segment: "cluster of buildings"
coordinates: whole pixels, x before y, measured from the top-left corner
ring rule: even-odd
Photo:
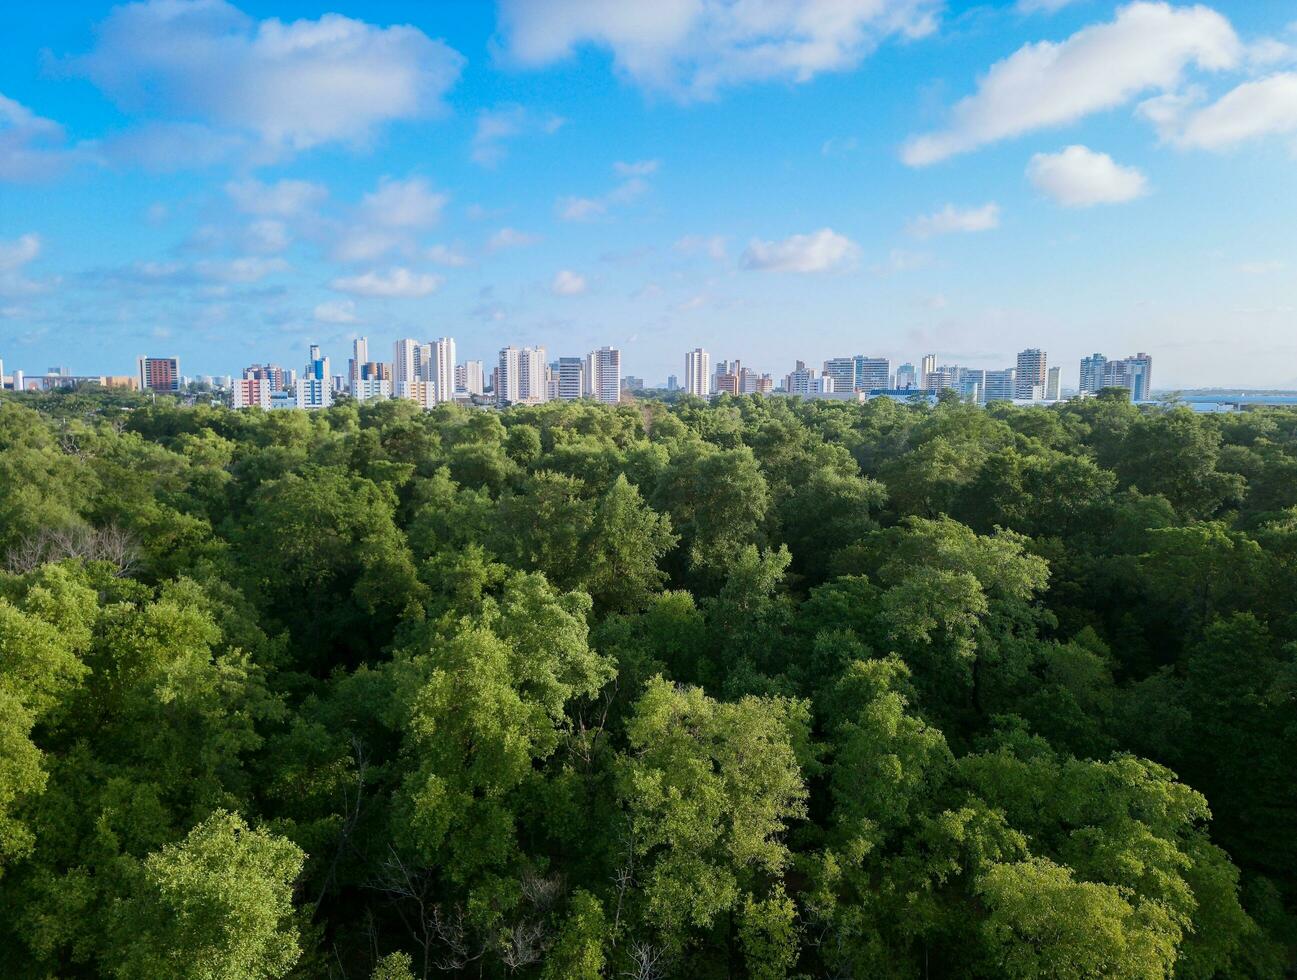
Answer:
[[[321,409],[330,406],[338,393],[345,393],[360,402],[394,398],[410,400],[427,410],[442,403],[514,405],[589,398],[612,405],[620,401],[622,389],[620,350],[606,346],[583,356],[563,357],[550,361],[544,347],[504,347],[488,374],[482,360],[457,361],[455,340],[449,336],[426,342],[405,338],[395,342],[391,361],[371,359],[368,340],[362,337],[355,339],[345,374],[333,374],[329,357],[322,354],[319,345],[311,345],[307,362],[300,373],[274,364],[250,365],[232,383],[231,405],[237,407]]]
[[[1121,388],[1131,391],[1132,401],[1145,401],[1151,398],[1151,374],[1152,360],[1150,355],[1140,352],[1133,356],[1121,359],[1109,359],[1100,353],[1095,353],[1081,360],[1079,390],[1082,395],[1092,394],[1104,388]]]
[[[0,360],[0,389],[16,391],[48,391],[64,388],[74,388],[83,384],[93,384],[106,388],[126,390],[141,390],[178,391],[180,386],[177,360],[173,358],[138,358],[136,375],[74,375],[68,368],[59,366],[48,367],[44,374],[30,375],[19,369],[14,369],[11,374],[5,375],[3,360]],[[171,365],[170,383],[165,373],[167,365]],[[154,381],[159,387],[151,387]]]
[[[626,392],[645,389],[643,378],[621,375],[621,351],[605,346],[581,356],[561,356],[551,361],[544,346],[503,347],[488,371],[482,360],[457,361],[455,340],[448,336],[425,342],[407,338],[394,342],[391,361],[372,359],[367,337],[356,338],[344,373],[333,373],[330,358],[311,344],[306,365],[299,371],[270,363],[249,365],[238,378],[204,376],[199,379],[215,389],[229,390],[232,407],[321,409],[330,406],[341,392],[361,402],[393,398],[410,400],[428,410],[441,403],[506,406],[585,398],[616,405]],[[770,373],[757,373],[737,359],[713,361],[701,346],[685,353],[684,385],[672,374],[665,388],[705,398],[718,394],[772,394],[859,401],[874,397],[935,399],[941,391],[953,391],[976,405],[997,401],[1050,402],[1063,398],[1061,367],[1048,365],[1046,352],[1035,347],[1019,352],[1014,365],[998,369],[971,368],[955,364],[938,364],[935,353],[893,368],[889,358],[860,355],[831,357],[816,369],[799,360],[778,385]],[[44,375],[26,376],[18,370],[7,376],[0,360],[0,387],[22,391],[48,390],[90,382],[104,387],[178,394],[189,380],[181,375],[178,357],[139,357],[135,375],[73,375],[64,368],[50,368]],[[1114,360],[1098,353],[1080,359],[1079,395],[1092,395],[1105,388],[1127,389],[1135,402],[1152,400],[1152,358],[1144,352]]]
[[[624,387],[621,372],[621,350],[606,346],[582,356],[562,356],[553,361],[549,360],[544,347],[517,347],[509,346],[500,350],[497,363],[493,370],[491,387],[496,405],[537,404],[555,400],[571,401],[587,397],[606,404],[618,404]]]
[[[995,401],[1049,402],[1063,399],[1062,368],[1049,366],[1046,352],[1036,347],[1019,352],[1014,365],[999,369],[971,368],[955,364],[938,365],[935,353],[923,356],[917,365],[906,361],[893,370],[889,358],[859,355],[828,358],[818,370],[799,360],[777,388],[769,374],[760,375],[742,366],[739,361],[720,361],[713,373],[708,351],[698,347],[685,354],[685,382],[682,388],[674,375],[668,381],[668,388],[705,398],[724,392],[742,394],[759,392],[841,400],[859,400],[879,396],[905,398],[924,395],[933,398],[943,390],[955,391],[967,401],[979,404]],[[1081,360],[1080,395],[1091,395],[1104,388],[1123,388],[1129,390],[1134,401],[1147,401],[1151,395],[1151,357],[1143,352],[1131,357],[1112,361],[1097,353]]]

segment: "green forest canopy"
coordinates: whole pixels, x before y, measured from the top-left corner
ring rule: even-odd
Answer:
[[[1293,963],[1297,867],[1297,411],[1276,409],[1217,416],[1135,407],[1114,393],[1052,407],[824,403],[766,398],[421,412],[401,400],[307,412],[236,412],[71,393],[0,401],[0,872],[0,958],[6,976],[162,978],[661,977],[1282,977]]]

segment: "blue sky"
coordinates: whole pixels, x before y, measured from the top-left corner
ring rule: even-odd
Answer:
[[[578,0],[419,3],[158,1],[130,4],[17,2],[0,7],[0,357],[8,369],[127,373],[140,353],[180,355],[185,373],[231,373],[260,360],[299,366],[313,341],[342,364],[357,333],[381,353],[398,337],[456,336],[460,356],[487,359],[505,343],[544,343],[555,357],[609,343],[623,348],[623,371],[657,381],[683,372],[683,351],[698,345],[782,377],[795,361],[858,353],[999,368],[1024,346],[1044,347],[1072,385],[1083,353],[1152,353],[1157,386],[1297,384],[1297,4],[1284,0],[1188,4],[1021,0],[979,4],[922,0],[659,0],[649,5]]]

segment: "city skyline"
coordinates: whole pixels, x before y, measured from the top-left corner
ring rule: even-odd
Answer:
[[[1000,401],[1043,403],[1096,395],[1105,388],[1125,388],[1135,402],[1158,400],[1152,380],[1152,356],[1145,352],[1114,359],[1097,352],[1080,359],[1077,386],[1064,385],[1061,365],[1048,363],[1048,352],[1033,347],[1019,352],[1014,366],[994,370],[939,362],[935,352],[893,367],[891,360],[861,355],[829,357],[816,369],[799,360],[777,385],[773,373],[750,369],[741,359],[719,360],[710,374],[711,354],[700,346],[684,353],[684,386],[673,373],[660,385],[622,371],[621,350],[607,345],[581,356],[552,356],[545,347],[502,347],[491,370],[489,386],[484,360],[457,361],[454,337],[425,342],[405,337],[392,344],[392,361],[371,361],[369,337],[356,337],[344,373],[333,373],[330,356],[317,343],[309,345],[308,360],[301,373],[272,362],[250,364],[236,375],[182,375],[178,358],[141,356],[137,360],[137,376],[74,375],[64,367],[50,367],[45,374],[28,377],[18,368],[7,376],[0,358],[0,388],[40,391],[84,382],[176,394],[192,380],[210,382],[234,408],[327,408],[340,393],[359,401],[408,399],[430,409],[443,402],[504,406],[586,398],[616,405],[627,391],[654,389],[706,398],[721,394],[774,394],[836,399],[861,395],[903,397],[916,391],[932,396],[948,389],[972,404]]]
[[[1028,347],[1046,348],[1072,388],[1081,357],[1155,352],[1159,387],[1297,387],[1297,253],[1291,153],[1297,126],[1297,32],[1285,3],[941,2],[891,0],[848,6],[770,3],[760,23],[724,0],[679,0],[646,37],[632,9],[573,2],[538,18],[535,3],[427,5],[208,1],[5,6],[0,21],[10,55],[0,67],[0,353],[11,367],[131,374],[137,354],[167,353],[215,375],[258,361],[293,363],[312,340],[341,355],[356,337],[457,336],[461,349],[489,364],[506,344],[575,352],[617,346],[629,371],[656,380],[682,373],[679,352],[699,344],[782,377],[796,361],[862,350],[899,364],[936,350],[944,361],[997,372]]]

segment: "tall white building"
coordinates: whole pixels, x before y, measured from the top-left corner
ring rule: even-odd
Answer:
[[[918,377],[919,388],[926,390],[929,388],[928,377],[936,371],[936,361],[935,354],[927,354],[921,360],[920,371]]]
[[[482,395],[485,389],[485,379],[483,362],[479,360],[471,360],[456,366],[455,381],[455,386],[458,391],[462,391],[470,395]]]
[[[392,394],[392,382],[385,378],[356,378],[351,383],[351,395],[358,402],[389,399]]]
[[[545,347],[525,347],[518,353],[518,401],[529,404],[539,404],[548,400],[548,387],[546,379],[547,358]]]
[[[787,393],[805,395],[811,393],[817,374],[814,370],[807,367],[804,361],[797,360],[793,370],[784,378],[784,389]]]
[[[361,378],[362,366],[369,362],[367,337],[357,337],[353,342],[353,354],[349,363],[348,380],[352,385]]]
[[[313,410],[327,408],[332,405],[333,395],[331,379],[324,378],[304,377],[297,381],[295,391],[295,408]]]
[[[708,399],[711,393],[710,357],[707,351],[701,348],[697,348],[686,353],[685,376],[684,390],[689,394]]]
[[[620,350],[606,346],[600,348],[589,355],[590,375],[589,387],[592,395],[596,400],[605,404],[616,404],[620,401],[621,383],[621,367]]]
[[[431,354],[427,380],[431,381],[435,387],[436,398],[439,402],[453,400],[455,387],[455,342],[453,338],[443,337],[432,342],[430,353]]]
[[[503,407],[520,401],[520,351],[511,345],[499,351],[494,390],[497,404]]]
[[[419,370],[422,359],[419,342],[413,339],[406,338],[395,341],[393,359],[392,380],[394,387],[421,379]]]

